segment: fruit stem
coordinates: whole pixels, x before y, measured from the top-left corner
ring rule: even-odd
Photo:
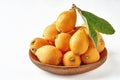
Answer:
[[[85,18],[84,17],[81,12],[82,10],[74,4],[72,4],[72,8],[74,8],[78,11],[82,18],[85,24],[86,23],[87,25],[87,22]]]
[[[77,8],[75,4],[72,4],[72,9],[76,9]]]
[[[80,11],[82,10],[79,8],[74,4],[72,4],[72,8],[74,8]]]
[[[74,62],[76,60],[74,59],[76,58],[72,57],[71,56],[70,61]]]
[[[86,56],[85,55],[85,59],[88,59],[90,57]]]

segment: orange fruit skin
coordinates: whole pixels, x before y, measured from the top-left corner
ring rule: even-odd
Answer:
[[[98,48],[97,49],[100,54],[104,49],[105,47],[105,43],[103,39],[101,34],[98,32],[97,31],[98,41]],[[95,47],[93,42],[90,37],[90,35],[89,37],[90,47]],[[80,26],[86,27],[87,25],[84,23]],[[86,30],[85,30],[88,35],[89,35],[89,31],[88,32],[87,27]]]
[[[47,26],[44,30],[43,35],[45,39],[49,40],[49,41],[54,43],[56,37],[59,33],[56,28],[56,23],[55,22]]]
[[[66,33],[68,33],[72,36],[81,26],[78,26],[76,27],[72,30],[68,32]]]
[[[101,34],[97,32],[98,40],[98,45],[97,49],[100,54],[104,49],[105,47],[105,43],[101,35],[99,35]],[[90,45],[89,43],[90,47],[95,47],[95,46],[91,38],[89,36],[89,41]]]
[[[77,17],[76,16],[76,10],[74,9],[70,9],[72,10],[62,12],[58,17],[56,21],[56,29],[60,32],[68,32],[72,30],[73,29],[74,29],[76,22]]]
[[[68,32],[66,32],[72,36],[75,32],[76,32],[74,28],[73,30],[72,30]]]
[[[89,46],[89,41],[88,36],[85,31],[84,28],[81,28],[77,30],[73,35],[70,40],[70,48],[72,52],[79,55],[84,54],[87,50]]]
[[[62,57],[62,52],[54,46],[50,45],[46,45],[42,47],[41,47],[36,51],[35,55],[37,56],[41,63],[53,65],[57,65],[60,64]]]
[[[80,26],[86,30],[84,31],[88,34],[86,35],[89,35],[89,31],[87,27],[87,24],[84,23]]]
[[[102,37],[102,35],[98,34],[98,48],[97,49],[100,54],[104,49],[105,47],[105,43]]]
[[[89,47],[89,48],[86,53],[85,51],[85,54],[81,55],[81,59],[83,63],[88,64],[96,62],[100,59],[100,55],[97,49],[93,47]]]
[[[50,43],[45,39],[41,38],[37,37],[38,38],[34,38],[31,42],[30,45],[30,49],[34,54],[37,50],[37,49],[45,45],[48,45]]]
[[[66,33],[60,33],[55,40],[55,46],[63,52],[65,52],[69,50],[70,50],[70,45],[69,44],[71,36],[70,34]]]
[[[79,56],[74,54],[72,51],[69,51],[65,53],[63,58],[63,62],[64,66],[80,66],[81,62],[81,60]]]

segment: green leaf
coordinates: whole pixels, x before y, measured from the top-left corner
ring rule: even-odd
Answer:
[[[88,23],[89,28],[87,29],[89,29],[89,33],[91,38],[93,41],[96,48],[98,47],[98,39],[97,32],[95,31],[90,23]]]
[[[87,21],[88,24],[89,22],[88,28],[89,26],[89,25],[97,31],[105,34],[114,34],[115,30],[113,28],[111,24],[104,19],[97,16],[92,13],[85,11],[81,11],[82,15],[83,16],[84,16]]]

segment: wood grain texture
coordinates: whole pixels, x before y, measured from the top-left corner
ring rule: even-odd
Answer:
[[[101,54],[100,52],[101,56],[100,54],[101,57],[99,61],[94,63],[85,65],[81,65],[77,67],[72,67],[60,66],[62,65],[58,66],[45,64],[42,64],[34,54],[29,50],[29,55],[30,59],[32,62],[34,64],[41,69],[46,71],[49,72],[56,74],[65,75],[75,74],[79,74],[87,72],[95,69],[102,65],[106,60],[107,56],[107,52],[106,47]]]

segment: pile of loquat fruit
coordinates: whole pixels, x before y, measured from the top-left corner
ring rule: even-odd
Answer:
[[[89,34],[89,32],[88,28],[87,28],[85,23],[79,26],[76,26],[77,16],[76,10],[77,9],[73,8],[71,10],[65,11],[60,14],[59,15],[56,20],[45,28],[43,33],[43,37],[38,37],[33,39],[30,44],[30,49],[35,56],[37,56],[37,57],[41,63],[46,64],[54,65],[71,66],[79,66],[83,64],[86,65],[86,64],[90,64],[96,62],[100,59],[100,53],[104,50],[105,46],[105,43],[102,37],[99,32],[97,32],[98,38],[98,47],[96,48]]]

